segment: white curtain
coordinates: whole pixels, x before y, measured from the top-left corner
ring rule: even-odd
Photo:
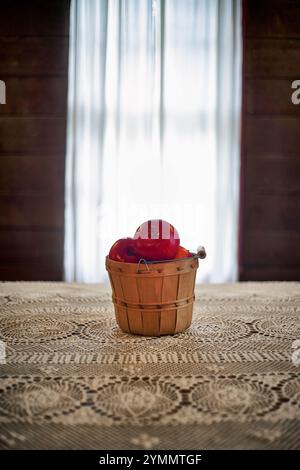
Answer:
[[[69,63],[68,129],[66,165],[65,276],[67,281],[105,281],[104,260],[111,244],[118,238],[132,236],[140,223],[150,218],[163,218],[175,225],[181,237],[181,244],[192,251],[200,244],[206,247],[208,255],[198,271],[198,281],[218,282],[235,280],[237,275],[237,244],[238,222],[240,107],[241,97],[241,0],[72,0]]]

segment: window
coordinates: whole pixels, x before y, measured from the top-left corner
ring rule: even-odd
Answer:
[[[132,236],[138,225],[149,218],[163,218],[175,225],[180,233],[182,245],[194,251],[200,243],[207,248],[208,258],[199,271],[198,281],[233,281],[236,275],[237,215],[239,179],[239,145],[241,41],[240,1],[228,0],[125,0],[112,0],[97,2],[90,0],[73,0],[71,15],[68,136],[66,191],[66,238],[65,263],[67,280],[97,281],[106,279],[104,260],[111,244],[118,238]]]

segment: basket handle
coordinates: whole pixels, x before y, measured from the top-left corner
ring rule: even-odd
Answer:
[[[142,273],[150,273],[150,270],[148,264],[153,264],[153,262],[148,262],[146,259],[142,258],[141,258],[138,263],[138,265],[136,271],[137,274]],[[195,258],[204,259],[206,256],[206,251],[204,247],[203,246],[199,246],[197,249],[197,254],[193,254],[193,258]],[[179,261],[175,259],[171,259],[173,260],[165,260],[157,261],[156,263],[171,261]],[[145,264],[145,265],[147,269],[145,270],[141,269],[140,266],[142,263]]]
[[[137,269],[136,271],[138,274],[144,272],[144,273],[146,272],[150,272],[150,271],[147,261],[143,258],[141,258],[138,263]],[[146,266],[147,270],[141,270],[140,267],[141,263],[144,263]]]

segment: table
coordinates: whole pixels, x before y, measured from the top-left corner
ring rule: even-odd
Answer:
[[[49,283],[24,283],[0,283],[0,339],[6,343],[6,361],[2,342],[2,363],[0,367],[0,449],[172,449],[245,449],[300,448],[300,283],[248,283],[204,285],[197,288],[193,324],[186,332],[173,337],[149,338],[128,335],[121,332],[115,324],[110,288],[104,285]]]

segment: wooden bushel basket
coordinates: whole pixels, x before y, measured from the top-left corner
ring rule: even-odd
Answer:
[[[106,268],[108,272],[113,293],[112,298],[114,305],[116,320],[119,326],[124,332],[148,336],[158,336],[182,332],[190,326],[192,318],[196,272],[199,264],[198,258],[205,258],[205,250],[203,249],[192,257],[161,262],[127,263],[114,261],[106,257]]]

